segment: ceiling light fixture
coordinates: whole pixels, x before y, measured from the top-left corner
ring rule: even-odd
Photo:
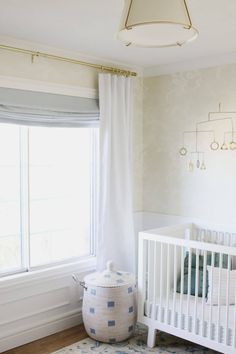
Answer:
[[[119,39],[126,43],[127,46],[148,47],[166,47],[181,46],[195,39],[198,35],[198,30],[194,27],[193,27],[189,11],[185,0],[150,0],[146,1],[142,0],[125,0],[120,29],[118,35]]]

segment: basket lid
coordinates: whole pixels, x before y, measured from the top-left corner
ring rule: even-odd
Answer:
[[[86,285],[101,287],[106,287],[110,288],[119,287],[135,283],[135,277],[133,274],[125,272],[117,271],[116,271],[114,267],[114,263],[112,261],[108,261],[107,263],[107,267],[104,271],[100,272],[96,272],[88,275],[84,278],[84,281]]]

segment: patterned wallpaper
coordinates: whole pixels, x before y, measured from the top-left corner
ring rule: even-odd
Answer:
[[[209,150],[210,138],[206,136],[201,136],[200,143],[200,148],[206,150],[205,160],[207,169],[203,171],[196,170],[193,174],[187,171],[187,160],[180,157],[178,151],[182,144],[182,131],[187,130],[194,130],[196,121],[207,120],[209,111],[217,111],[219,102],[223,103],[221,108],[228,111],[236,110],[236,64],[225,66],[144,79],[144,106],[143,129],[143,147],[144,151],[143,162],[143,211],[200,218],[219,223],[235,223],[236,179],[236,151],[219,151],[213,152]],[[223,132],[226,128],[225,123],[217,124],[217,139],[223,142]],[[189,139],[190,148],[193,140]]]

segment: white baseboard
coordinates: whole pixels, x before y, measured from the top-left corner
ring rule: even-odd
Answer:
[[[81,308],[77,311],[78,312],[74,311],[70,314],[66,314],[58,316],[58,318],[51,319],[49,318],[47,322],[43,323],[34,324],[34,327],[26,329],[20,330],[15,334],[0,340],[0,352],[4,352],[10,348],[14,348],[36,340],[53,334],[66,329],[73,327],[82,323],[82,313]],[[31,354],[36,354],[35,352]]]

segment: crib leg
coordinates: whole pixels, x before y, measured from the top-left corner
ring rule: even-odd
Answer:
[[[150,327],[149,326],[148,331],[147,345],[150,349],[151,348],[155,347],[156,341],[156,331],[158,330],[154,329],[156,328]]]

